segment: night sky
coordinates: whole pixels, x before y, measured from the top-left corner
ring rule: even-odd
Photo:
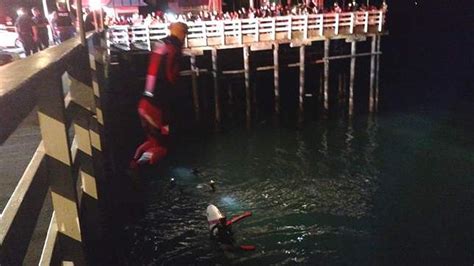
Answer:
[[[468,7],[473,4],[466,5],[460,1],[436,0],[421,0],[419,1],[396,1],[391,5],[389,5],[388,22],[389,35],[383,38],[383,83],[388,86],[399,84],[396,91],[392,89],[388,91],[390,97],[399,97],[398,103],[404,102],[410,104],[430,104],[434,106],[445,106],[449,107],[461,101],[474,101],[474,90],[472,74],[474,73],[474,64],[472,48],[474,47],[473,36],[474,13]]]

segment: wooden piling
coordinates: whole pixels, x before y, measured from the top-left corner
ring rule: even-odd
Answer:
[[[375,59],[376,39],[376,35],[372,36],[371,48],[371,52],[370,71],[370,83],[369,88],[370,86],[369,97],[369,112],[374,112],[374,93],[375,77]]]
[[[344,95],[344,93],[343,88],[344,90],[343,83],[343,77],[342,73],[339,73],[338,78],[338,104],[341,105],[343,101]]]
[[[304,96],[305,90],[304,92],[305,84],[305,47],[306,46],[302,45],[299,48],[299,123],[303,122],[304,110]]]
[[[354,85],[355,76],[356,50],[356,41],[352,41],[351,44],[351,53],[350,70],[350,74],[349,93],[349,115],[353,115],[353,110],[354,106],[353,105]]]
[[[323,101],[324,83],[324,75],[323,71],[319,73],[320,75],[319,89],[318,98],[318,102],[320,105]]]
[[[250,80],[249,57],[249,54],[250,50],[248,45],[244,45],[243,48],[244,69],[245,86],[246,100],[246,115],[247,127],[250,128],[251,124],[251,101]]]
[[[233,103],[233,91],[232,84],[230,81],[228,84],[228,103],[229,105],[233,105],[234,101]]]
[[[324,43],[324,110],[327,112],[329,109],[328,97],[329,85],[329,52],[330,40],[325,38]]]
[[[199,98],[198,89],[198,83],[197,78],[198,74],[198,70],[196,66],[196,56],[193,52],[190,57],[190,65],[191,69],[192,85],[193,105],[195,113],[195,120],[199,122],[200,114]]]
[[[215,110],[215,120],[216,124],[220,124],[221,122],[221,113],[220,106],[219,87],[218,74],[217,55],[217,49],[213,48],[211,53],[212,59],[212,65],[213,71],[212,69],[214,84],[214,90]]]
[[[279,92],[279,45],[278,43],[274,43],[273,51],[274,73],[274,107],[275,113],[277,116],[280,112]]]
[[[376,73],[375,92],[375,111],[379,110],[378,109],[379,93],[379,75],[380,65],[381,41],[381,37],[377,35],[377,45],[376,52],[377,50],[376,61]]]

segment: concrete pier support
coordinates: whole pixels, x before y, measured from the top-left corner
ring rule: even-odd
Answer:
[[[354,109],[353,99],[354,91],[355,70],[356,56],[356,41],[352,41],[351,44],[351,54],[350,69],[349,88],[349,103],[348,109],[349,115],[353,115]]]

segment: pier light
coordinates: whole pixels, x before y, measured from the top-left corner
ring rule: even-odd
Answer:
[[[89,6],[91,9],[92,10],[100,10],[102,6],[102,4],[100,0],[90,0],[89,2]]]
[[[19,17],[20,16],[24,15],[24,10],[21,8],[17,10],[16,13]]]
[[[103,22],[104,24],[103,12],[103,8],[101,0],[90,0],[89,2],[89,6],[90,8],[93,12],[93,17],[96,31],[101,30],[104,28]],[[98,12],[99,18],[97,18],[97,11],[100,11]]]
[[[164,13],[166,14],[164,15],[168,22],[174,23],[172,22],[177,22],[177,18],[176,14],[170,12],[166,12],[168,13]]]

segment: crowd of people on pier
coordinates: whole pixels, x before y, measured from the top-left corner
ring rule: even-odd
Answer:
[[[34,7],[30,10],[21,6],[17,11],[17,17],[15,21],[7,20],[7,26],[14,26],[16,33],[26,56],[30,55],[39,51],[47,48],[52,44],[59,44],[75,36],[77,32],[78,22],[77,23],[76,11],[72,9],[68,9],[67,5],[63,2],[56,3],[56,10],[45,16],[38,7]],[[83,14],[84,25],[85,31],[91,31],[98,27],[102,18],[104,22],[111,21],[104,11],[92,11],[88,9],[84,9]],[[101,27],[111,24],[106,24],[102,23]]]
[[[301,15],[327,13],[334,13],[379,10],[381,9],[386,11],[387,7],[385,1],[380,8],[372,5],[368,6],[364,4],[359,4],[355,1],[351,1],[346,6],[341,6],[336,2],[329,8],[324,9],[318,6],[312,1],[308,4],[302,3],[292,6],[273,3],[269,5],[265,5],[258,8],[247,8],[243,7],[235,11],[229,11],[223,12],[202,10],[197,13],[188,12],[179,14],[167,13],[160,11],[150,13],[144,16],[137,13],[130,17],[108,17],[106,23],[108,25],[131,25],[135,26],[144,25],[146,26],[163,23],[168,23],[176,21],[190,22],[201,21],[230,20],[253,18],[261,18],[292,15]]]
[[[50,43],[49,30],[50,27],[54,43],[60,43],[74,36],[76,30],[75,27],[75,17],[67,9],[66,4],[62,2],[57,2],[57,10],[52,13],[49,19],[43,15],[38,7],[33,7],[31,11],[23,7],[18,9],[17,14],[18,16],[14,24],[15,30],[18,34],[18,38],[21,43],[26,56],[49,47]]]
[[[340,5],[336,2],[328,8],[322,8],[312,1],[297,4],[292,6],[273,3],[269,4],[265,4],[257,8],[247,8],[243,7],[237,10],[223,12],[203,10],[178,14],[160,11],[161,10],[144,15],[136,13],[128,17],[118,16],[101,11],[95,11],[85,10],[84,14],[85,26],[85,30],[88,31],[104,27],[117,25],[140,26],[146,26],[164,23],[171,23],[177,21],[185,22],[229,20],[260,18],[293,15],[299,15],[363,11],[380,10],[386,11],[387,7],[385,0],[380,7],[358,4],[355,0],[349,1],[344,5]],[[15,27],[25,52],[27,56],[40,50],[47,48],[51,43],[59,43],[74,36],[76,29],[76,23],[75,12],[69,11],[63,2],[58,2],[57,6],[57,10],[45,17],[36,6],[30,11],[24,8],[20,8]],[[48,35],[49,27],[53,38],[51,42]]]

